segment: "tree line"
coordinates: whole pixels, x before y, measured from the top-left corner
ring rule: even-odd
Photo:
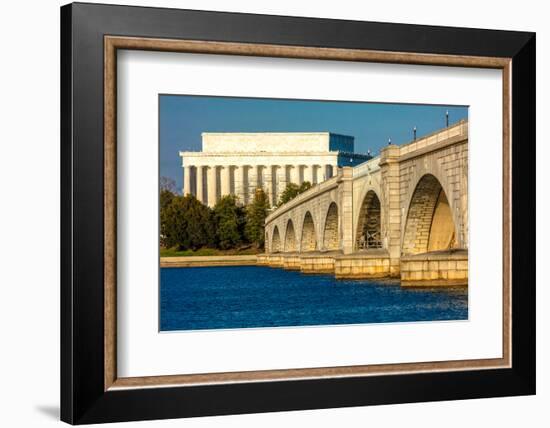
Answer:
[[[226,250],[246,246],[253,246],[258,249],[264,248],[264,223],[270,209],[268,197],[263,188],[257,188],[251,202],[245,206],[241,205],[237,197],[233,195],[224,195],[212,209],[201,202],[192,194],[180,195],[176,194],[175,185],[172,180],[162,177],[161,181],[160,204],[160,222],[161,246],[168,248],[175,248],[180,251],[187,250],[197,250],[204,247]],[[286,187],[279,200],[277,206],[287,202],[312,186],[308,181],[299,186],[290,182]]]
[[[259,249],[264,248],[264,223],[270,208],[267,196],[263,190],[259,188],[255,192],[254,197],[250,204],[246,206],[240,205],[236,196],[232,195],[223,196],[212,209],[198,200],[195,196],[188,194],[184,196],[178,195],[168,190],[162,190],[160,196],[160,218],[161,246],[168,248],[176,248],[180,250],[196,250],[203,247],[215,248],[223,250],[240,247],[246,245],[252,245]]]

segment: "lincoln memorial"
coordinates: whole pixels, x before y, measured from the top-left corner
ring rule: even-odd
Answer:
[[[267,193],[271,206],[275,205],[288,183],[300,184],[306,180],[313,185],[322,182],[336,175],[338,167],[358,165],[370,159],[371,155],[354,153],[354,137],[325,132],[312,132],[310,133],[202,133],[202,150],[195,152],[187,151],[179,153],[182,163],[184,177],[183,194],[192,194],[200,201],[211,207],[224,195],[232,194],[237,196],[240,203],[247,204],[253,197],[256,188],[261,187]]]

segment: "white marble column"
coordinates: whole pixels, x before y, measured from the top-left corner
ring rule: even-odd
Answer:
[[[323,169],[324,173],[324,180],[327,180],[333,177],[333,169],[331,164],[326,164]]]
[[[290,182],[296,184],[296,185],[300,185],[300,166],[298,165],[292,165],[290,171]]]
[[[217,181],[216,166],[209,166],[207,174],[207,190],[208,206],[212,207],[216,204],[217,198]]]
[[[190,182],[189,193],[194,196],[196,197],[196,176],[197,170],[196,166],[192,166],[190,169]]]
[[[231,167],[230,165],[227,165],[223,166],[220,172],[220,181],[221,197],[225,196],[230,194],[231,174]]]
[[[248,201],[251,202],[254,198],[255,193],[256,189],[258,186],[258,166],[254,165],[248,168],[247,169],[247,183]]]
[[[199,202],[204,203],[204,183],[203,179],[204,167],[202,166],[196,166],[196,197]]]
[[[278,203],[280,196],[284,191],[286,187],[287,183],[287,169],[286,165],[279,165],[276,170],[277,172],[277,182],[275,199]]]
[[[312,165],[312,175],[313,179],[312,184],[317,184],[321,181],[322,177],[320,171],[320,167],[317,165]]]
[[[312,186],[314,183],[314,166],[312,165],[308,165],[304,166],[304,181],[308,181]]]
[[[273,166],[269,165],[262,168],[262,181],[264,189],[268,197],[271,206],[274,206],[275,204],[273,192],[274,188],[274,179],[276,178],[273,173]]]
[[[235,194],[238,198],[238,202],[242,204],[246,204],[247,202],[245,198],[245,193],[244,170],[245,166],[235,166],[235,178],[234,182]]]
[[[183,189],[183,195],[191,194],[191,169],[192,169],[190,165],[186,165],[184,168],[183,176],[184,174],[183,181],[184,182]]]

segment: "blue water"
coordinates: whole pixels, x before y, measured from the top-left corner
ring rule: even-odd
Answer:
[[[266,267],[243,266],[231,267],[161,268],[161,296],[160,327],[161,331],[212,329],[352,324],[448,320],[464,320],[468,318],[467,287],[447,288],[401,288],[399,282],[386,280],[337,280],[331,275],[306,275],[296,272]]]

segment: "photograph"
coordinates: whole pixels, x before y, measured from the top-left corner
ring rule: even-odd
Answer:
[[[468,106],[322,100],[159,94],[159,331],[166,332],[198,330],[350,325],[354,324],[468,321]]]

